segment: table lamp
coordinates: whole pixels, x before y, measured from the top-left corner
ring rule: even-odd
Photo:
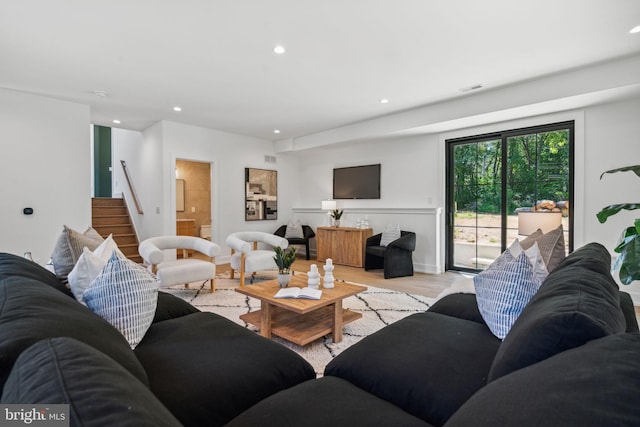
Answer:
[[[527,236],[533,234],[537,229],[541,229],[544,234],[555,229],[562,224],[562,212],[518,212],[518,234]]]

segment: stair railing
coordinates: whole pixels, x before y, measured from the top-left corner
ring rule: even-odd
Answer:
[[[120,160],[121,164],[123,168],[124,172],[135,206],[139,215],[144,213],[136,193],[134,186],[130,177],[128,169],[125,160]]]

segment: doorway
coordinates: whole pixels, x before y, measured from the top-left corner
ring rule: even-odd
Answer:
[[[190,235],[213,239],[212,196],[212,163],[206,162],[176,159],[176,235]]]
[[[102,126],[93,125],[93,153],[94,163],[93,167],[94,173],[94,197],[98,197],[112,198],[112,151],[111,128]]]

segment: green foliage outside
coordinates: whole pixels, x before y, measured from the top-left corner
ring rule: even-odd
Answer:
[[[507,161],[505,174],[507,186],[507,214],[513,214],[517,208],[534,207],[539,200],[568,201],[569,179],[569,140],[568,130],[557,131],[515,136],[507,139]],[[501,214],[501,209],[503,148],[500,140],[488,140],[483,142],[462,144],[455,147],[454,158],[454,200],[459,211],[474,211],[480,213]]]

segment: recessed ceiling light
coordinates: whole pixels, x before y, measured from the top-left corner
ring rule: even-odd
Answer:
[[[640,25],[634,27],[628,32],[631,34],[633,34],[640,33]]]
[[[178,112],[182,111],[182,108],[179,106],[174,106],[173,109],[174,111]]]
[[[276,54],[281,54],[285,53],[286,49],[282,46],[280,45],[276,46],[275,46],[273,50]]]
[[[116,119],[115,120],[114,118],[113,123],[118,124],[122,123],[121,122],[120,120]]]
[[[272,132],[275,134],[280,134],[281,131],[278,129],[276,129]]]
[[[386,104],[389,103],[389,100],[385,98],[383,100],[382,98],[379,102],[382,104]]]

